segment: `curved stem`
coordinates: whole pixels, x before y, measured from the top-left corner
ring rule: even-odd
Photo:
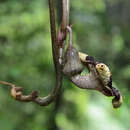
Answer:
[[[71,27],[67,26],[67,30],[69,31],[69,46],[72,46],[72,39],[73,39],[72,35],[72,31]]]
[[[55,86],[50,95],[46,97],[40,98],[39,97],[34,100],[34,102],[35,102],[43,106],[50,104],[55,98],[57,95],[62,85],[62,66],[59,62],[59,49],[56,42],[56,32],[55,21],[54,6],[54,2],[53,0],[49,0],[50,17],[50,21],[51,33],[52,45],[53,59],[55,67],[56,75],[56,81]]]
[[[59,49],[56,42],[56,30],[55,21],[54,6],[54,2],[53,0],[49,0],[50,17],[50,23],[51,33],[52,45],[53,59],[55,67],[56,75],[56,81],[55,86],[51,93],[51,94],[46,97],[41,98],[39,97],[34,100],[34,102],[35,102],[43,106],[50,104],[56,97],[62,85],[62,64],[59,63]]]
[[[23,95],[22,92],[22,88],[20,87],[16,87],[14,84],[2,81],[0,81],[0,85],[1,84],[7,85],[11,87],[11,96],[17,100],[19,101],[26,102],[31,102],[31,101],[36,103],[42,106],[44,106],[49,105],[53,100],[54,102],[54,100],[58,94],[59,91],[62,85],[62,64],[59,63],[59,50],[58,46],[56,42],[56,30],[55,21],[54,6],[54,2],[53,0],[49,0],[49,4],[50,18],[51,37],[52,41],[52,49],[54,65],[56,74],[56,81],[55,86],[50,94],[51,95],[49,95],[45,97],[40,97],[39,98],[38,93],[37,91],[33,91],[30,95]]]

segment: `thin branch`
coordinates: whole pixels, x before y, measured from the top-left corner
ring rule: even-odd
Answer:
[[[62,5],[63,9],[62,7],[63,11],[62,9],[63,13],[62,18],[61,29],[64,30],[66,29],[66,27],[69,23],[69,19],[70,5],[70,1],[68,0],[62,0]]]
[[[57,69],[58,55],[58,47],[56,43],[56,33],[55,18],[54,5],[54,1],[53,0],[49,0],[49,4],[50,18],[50,24],[51,32],[52,46],[53,57],[54,63],[56,70],[57,73]]]
[[[34,102],[42,106],[45,106],[50,104],[56,97],[62,85],[62,64],[59,63],[59,50],[58,46],[56,42],[56,34],[55,19],[54,6],[54,2],[53,0],[49,0],[49,4],[50,18],[51,37],[52,41],[52,49],[54,65],[56,74],[56,81],[55,86],[50,94],[51,95],[49,95],[45,97],[38,97],[38,93],[37,91],[33,91],[30,95],[23,95],[22,91],[22,87],[18,87],[11,83],[6,82],[4,81],[0,81],[0,84],[7,85],[11,87],[11,96],[15,99],[19,101],[26,102]]]
[[[23,95],[22,92],[22,87],[17,87],[13,84],[8,82],[2,81],[0,81],[0,84],[7,85],[11,87],[11,96],[15,99],[21,101],[29,102],[34,100],[34,99],[38,97],[38,95],[37,91],[33,91],[30,95]]]
[[[70,7],[69,9],[70,5],[70,1],[68,0],[62,0],[62,20],[58,31],[57,42],[61,49],[62,48],[63,50],[64,46],[64,45],[66,38],[67,33],[66,28],[68,26],[69,22],[69,13]]]

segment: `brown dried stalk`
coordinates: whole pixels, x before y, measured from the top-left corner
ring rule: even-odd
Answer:
[[[54,5],[54,1],[52,0],[48,0],[49,4],[50,18],[51,37],[52,41],[52,49],[54,65],[56,73],[56,81],[55,86],[52,91],[48,96],[44,97],[40,97],[39,98],[38,93],[37,91],[33,91],[30,95],[23,95],[22,91],[22,87],[18,87],[11,83],[6,82],[4,81],[0,81],[0,84],[7,85],[11,87],[11,96],[15,99],[19,101],[26,102],[34,102],[42,106],[45,106],[51,103],[52,102],[53,102],[57,95],[62,85],[62,64],[59,63],[59,50],[58,46],[56,42],[56,31],[55,22]]]

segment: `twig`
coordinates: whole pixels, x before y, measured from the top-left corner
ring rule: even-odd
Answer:
[[[64,45],[66,38],[67,33],[66,28],[69,24],[69,13],[70,7],[69,9],[70,5],[70,0],[62,0],[62,19],[61,23],[59,27],[57,39],[57,44],[58,42],[59,47],[63,49],[64,47]]]
[[[42,106],[45,106],[50,104],[56,97],[62,85],[62,64],[59,63],[59,50],[58,46],[56,42],[56,32],[55,21],[54,6],[54,2],[53,0],[49,0],[49,4],[50,18],[51,37],[52,41],[52,49],[54,65],[56,73],[56,81],[55,86],[50,94],[51,95],[49,95],[45,97],[40,97],[39,98],[38,93],[37,91],[33,91],[30,95],[23,95],[22,91],[22,87],[16,87],[14,84],[3,81],[0,81],[0,84],[7,85],[11,87],[11,96],[15,99],[19,101],[26,102],[34,102]]]
[[[69,12],[70,8],[70,1],[68,0],[62,0],[62,10],[63,8],[62,12],[63,12],[62,18],[61,29],[64,30],[65,30],[67,26],[69,23],[69,14],[70,10]]]
[[[0,84],[7,85],[11,87],[11,96],[15,99],[21,101],[25,101],[26,102],[33,101],[36,97],[37,99],[38,95],[37,91],[33,91],[30,95],[26,95],[28,96],[22,94],[22,87],[17,87],[13,84],[8,82],[2,81],[0,81]]]

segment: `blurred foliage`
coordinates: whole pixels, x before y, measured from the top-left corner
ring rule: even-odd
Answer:
[[[80,130],[91,130],[95,129],[100,130],[128,130],[130,127],[130,115],[129,117],[130,109],[130,85],[130,41],[129,37],[130,33],[130,4],[129,0],[117,0],[113,1],[103,0],[83,0],[81,1],[71,1],[71,23],[75,25],[73,26],[74,42],[79,50],[95,57],[96,59],[109,65],[111,69],[115,87],[119,88],[123,96],[124,100],[122,107],[116,110],[112,108],[111,102],[111,98],[108,98],[95,91],[82,90],[76,87],[66,79],[64,79],[62,91],[56,104],[52,104],[46,107],[41,107],[33,103],[24,103],[18,102],[12,99],[9,94],[9,88],[1,85],[0,90],[0,126],[1,130]],[[38,90],[41,96],[45,96],[50,92],[53,87],[55,79],[55,75],[53,65],[51,49],[51,43],[48,7],[47,1],[41,0],[24,0],[20,1],[16,0],[0,0],[0,60],[1,58],[0,67],[0,80],[11,82],[24,87],[24,93],[28,94],[33,90]]]

